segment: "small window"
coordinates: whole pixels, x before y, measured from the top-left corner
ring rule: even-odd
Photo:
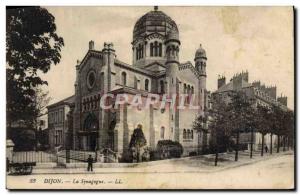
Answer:
[[[148,91],[149,89],[149,80],[147,78],[145,81],[145,90]]]
[[[186,136],[187,133],[185,128],[183,131],[183,139],[186,139],[187,135]]]
[[[165,93],[164,87],[164,83],[162,79],[160,82],[160,91],[161,93]]]
[[[189,129],[187,131],[187,139],[190,139],[191,135],[191,133]]]
[[[161,127],[161,130],[160,135],[161,139],[164,139],[165,135],[164,137],[165,131],[165,127]]]
[[[126,86],[126,73],[124,72],[122,72],[122,85],[125,86]]]

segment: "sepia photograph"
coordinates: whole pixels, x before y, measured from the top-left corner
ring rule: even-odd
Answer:
[[[11,190],[220,190],[296,190],[295,85],[295,17],[295,8],[291,6],[154,6],[28,6],[18,7],[6,6],[6,179],[6,189]]]

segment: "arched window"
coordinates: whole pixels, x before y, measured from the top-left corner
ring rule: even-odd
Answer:
[[[136,60],[138,60],[142,58],[143,58],[144,53],[143,49],[143,45],[141,44],[139,44],[136,50]]]
[[[83,123],[84,129],[86,131],[93,131],[98,130],[98,122],[97,117],[93,114],[89,114],[84,121],[84,125]]]
[[[192,129],[191,132],[191,137],[189,138],[193,139],[194,138],[193,131]]]
[[[161,139],[164,139],[165,127],[163,125],[161,128],[160,135]]]
[[[126,73],[124,72],[122,72],[122,77],[121,75],[122,79],[122,85],[125,86],[126,86]]]
[[[158,56],[158,43],[156,40],[154,43],[154,56]]]
[[[164,83],[162,79],[160,82],[160,91],[161,93],[165,93],[164,88]]]
[[[151,58],[153,55],[153,51],[154,47],[153,48],[153,43],[150,43],[150,54]]]
[[[159,56],[162,57],[162,43],[159,43]]]
[[[190,103],[190,100],[191,96],[190,98],[191,92],[191,88],[189,84],[187,87],[187,95],[188,93],[187,99],[187,103]]]
[[[184,94],[188,93],[187,92],[187,87],[185,83],[184,85]]]
[[[186,136],[187,133],[185,128],[183,131],[183,139],[186,139],[187,135]]]
[[[154,43],[150,43],[150,56],[153,57],[153,56],[155,57],[160,56],[158,57],[162,57],[162,43],[157,42],[159,41],[154,41]]]
[[[145,81],[145,90],[148,91],[149,89],[149,80],[147,78]]]

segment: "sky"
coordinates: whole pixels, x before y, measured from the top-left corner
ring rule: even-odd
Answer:
[[[293,7],[169,7],[161,6],[158,8],[172,18],[177,23],[181,43],[180,50],[180,62],[193,61],[195,53],[201,43],[207,54],[207,90],[212,91],[217,90],[217,81],[218,75],[225,75],[227,83],[234,74],[248,70],[250,82],[258,80],[267,85],[277,85],[277,96],[284,95],[288,96],[288,107],[294,109],[294,64],[293,15]],[[136,21],[147,12],[153,10],[153,7],[75,7],[68,7],[46,7],[50,13],[54,15],[58,35],[63,37],[65,45],[61,53],[62,57],[60,63],[52,66],[50,72],[40,76],[49,82],[46,88],[52,98],[51,104],[74,94],[75,70],[76,60],[82,60],[88,50],[88,42],[92,39],[95,43],[95,49],[102,50],[104,42],[114,42],[117,58],[131,65],[132,52],[131,45],[133,28]]]

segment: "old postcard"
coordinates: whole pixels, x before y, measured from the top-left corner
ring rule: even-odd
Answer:
[[[6,7],[6,74],[7,92],[6,113],[7,117],[6,160],[6,185],[8,189],[84,189],[103,190],[160,189],[164,190],[187,189],[203,190],[232,189],[295,189],[295,172],[294,71],[294,8],[290,6],[282,7],[211,7],[189,6],[147,6],[99,7],[42,6],[38,7]]]

